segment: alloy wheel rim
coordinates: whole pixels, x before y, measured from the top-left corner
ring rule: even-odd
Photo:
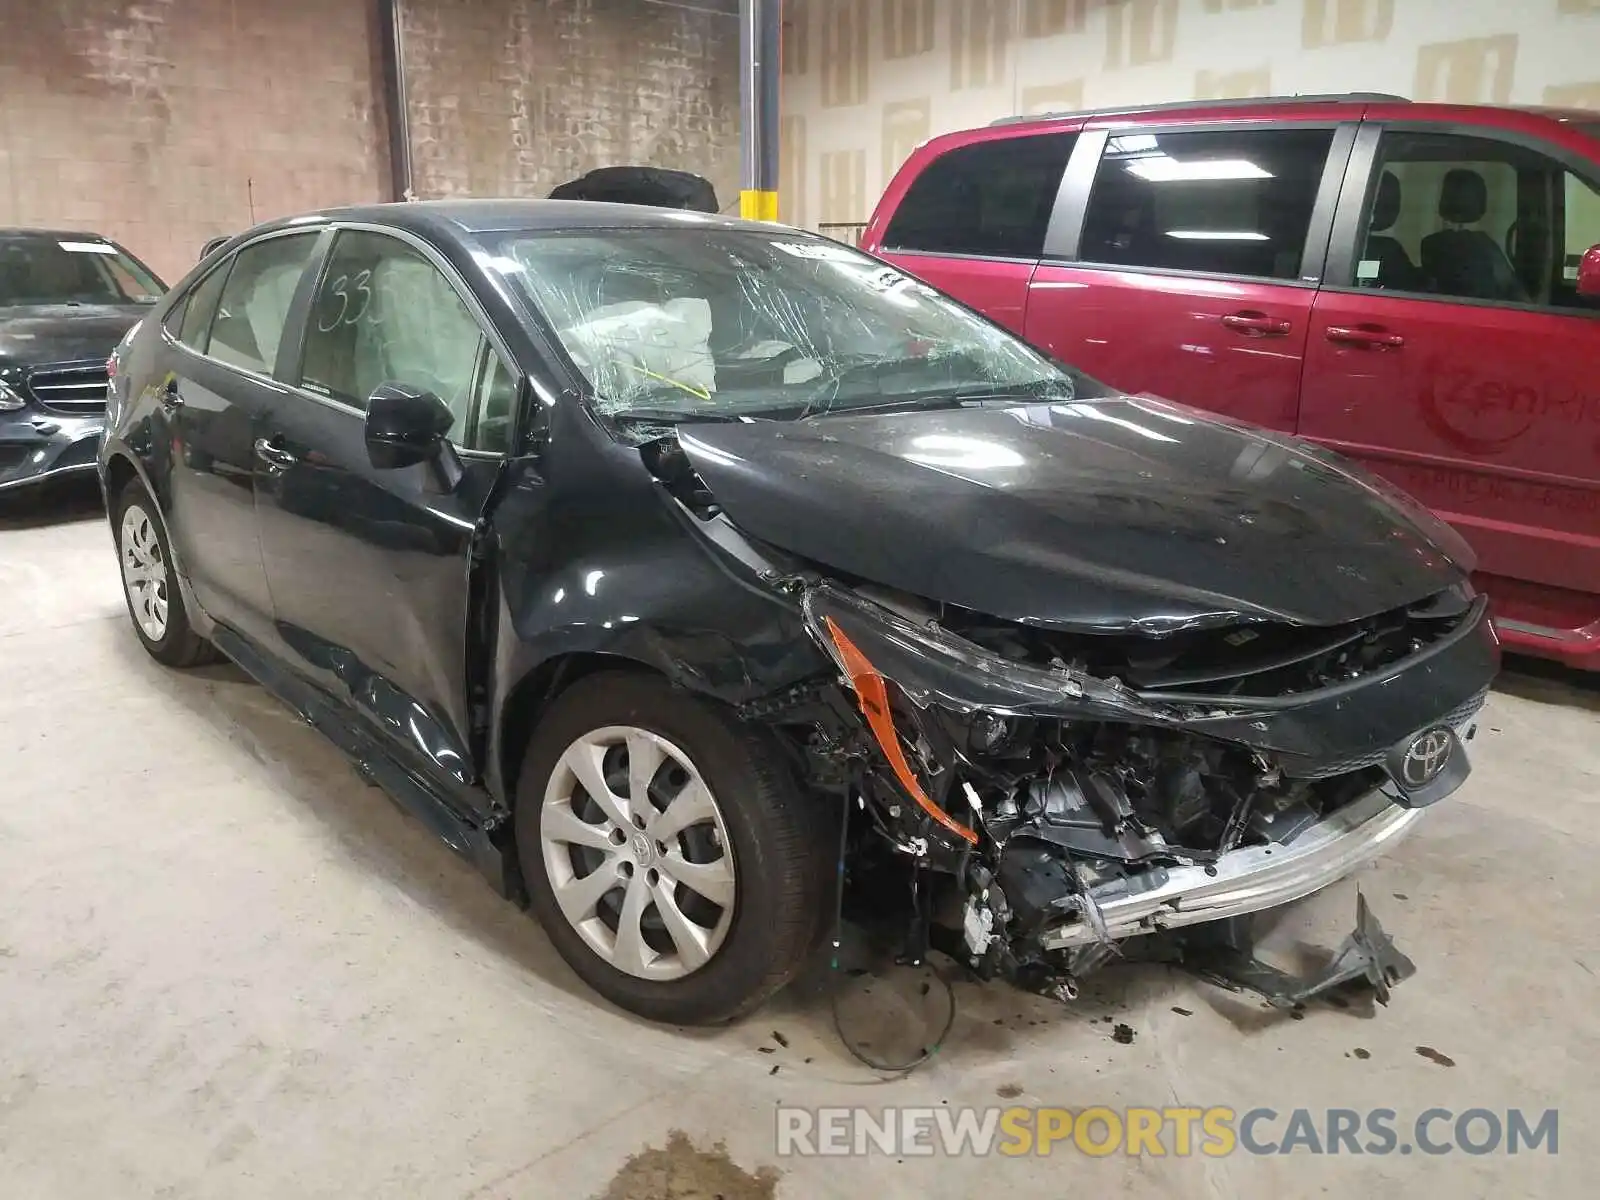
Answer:
[[[120,545],[123,581],[133,618],[147,638],[158,643],[166,634],[168,623],[168,577],[160,543],[149,515],[138,505],[129,505],[121,522]]]
[[[540,823],[541,853],[558,908],[589,949],[614,968],[634,977],[660,982],[682,978],[704,967],[721,949],[732,922],[738,892],[732,847],[718,802],[689,757],[668,739],[631,725],[595,729],[574,741],[561,755],[545,788]]]

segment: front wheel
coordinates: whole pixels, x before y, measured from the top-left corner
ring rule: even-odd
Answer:
[[[760,1004],[790,978],[813,947],[821,926],[829,868],[824,819],[816,801],[797,789],[769,735],[652,677],[607,673],[582,680],[559,697],[534,733],[519,780],[515,822],[518,856],[534,913],[572,969],[606,999],[645,1018],[678,1024],[712,1024],[732,1020]]]
[[[137,634],[150,656],[170,667],[196,666],[216,659],[212,646],[192,630],[177,581],[169,545],[155,505],[141,483],[132,480],[119,495],[113,521],[125,600]]]

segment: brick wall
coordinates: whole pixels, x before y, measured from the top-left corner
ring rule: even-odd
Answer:
[[[738,200],[739,148],[738,22],[708,9],[737,7],[711,0],[678,6],[631,0],[406,0],[404,26],[415,188],[419,196],[480,195],[546,195],[556,185],[601,164],[640,163],[694,171],[711,179],[724,206]]]
[[[0,0],[0,225],[77,225],[120,240],[170,280],[187,271],[206,238],[289,212],[388,198],[387,135],[383,115],[376,0]],[[725,204],[738,198],[738,22],[696,9],[731,8],[727,0],[699,0],[685,8],[634,0],[403,0],[416,193],[424,197],[462,194],[537,195],[593,166],[637,161],[694,170],[711,178]]]
[[[90,228],[119,240],[170,280],[183,274],[207,238],[279,214],[332,204],[381,198],[387,189],[386,137],[376,63],[376,8],[366,0],[0,0],[0,224],[70,225]]]

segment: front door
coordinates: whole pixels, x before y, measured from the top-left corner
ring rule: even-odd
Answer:
[[[1575,293],[1576,258],[1600,237],[1600,171],[1592,177],[1525,143],[1419,128],[1363,133],[1377,143],[1370,172],[1351,176],[1344,205],[1360,208],[1360,220],[1339,220],[1354,235],[1330,265],[1330,282],[1317,301],[1306,367],[1300,432],[1364,461],[1453,523],[1472,543],[1506,631],[1553,639],[1563,657],[1600,652],[1600,381],[1600,307]]]
[[[505,359],[491,344],[477,315],[430,257],[410,243],[376,231],[346,230],[338,233],[310,306],[295,383],[265,417],[258,436],[256,485],[263,551],[275,606],[278,639],[291,652],[291,666],[334,698],[348,704],[401,758],[471,803],[476,779],[468,674],[469,575],[475,528],[501,465],[516,385]],[[460,449],[465,474],[448,486],[433,463],[380,471],[371,464],[364,440],[365,399],[384,382],[402,383],[438,393],[458,415],[450,438]]]
[[[174,550],[200,605],[211,616],[260,637],[270,625],[272,603],[261,555],[253,497],[257,422],[283,389],[271,379],[287,313],[316,241],[315,232],[272,237],[248,246],[212,271],[189,295],[177,336],[162,347],[166,380],[160,403],[166,419],[170,495],[163,498],[163,509]]]
[[[1114,133],[1109,137],[1091,189],[1074,262],[1046,259],[1034,273],[1027,293],[1026,339],[1125,392],[1154,394],[1283,431],[1294,429],[1306,334],[1332,203],[1323,179],[1336,142],[1346,155],[1350,134],[1325,126]]]

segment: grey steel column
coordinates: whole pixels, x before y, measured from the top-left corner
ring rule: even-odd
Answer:
[[[777,221],[778,212],[779,164],[779,121],[782,0],[741,0],[740,22],[741,36],[741,177],[740,214],[747,219]]]
[[[378,0],[384,99],[387,119],[392,200],[414,200],[409,114],[404,59],[401,0]]]

